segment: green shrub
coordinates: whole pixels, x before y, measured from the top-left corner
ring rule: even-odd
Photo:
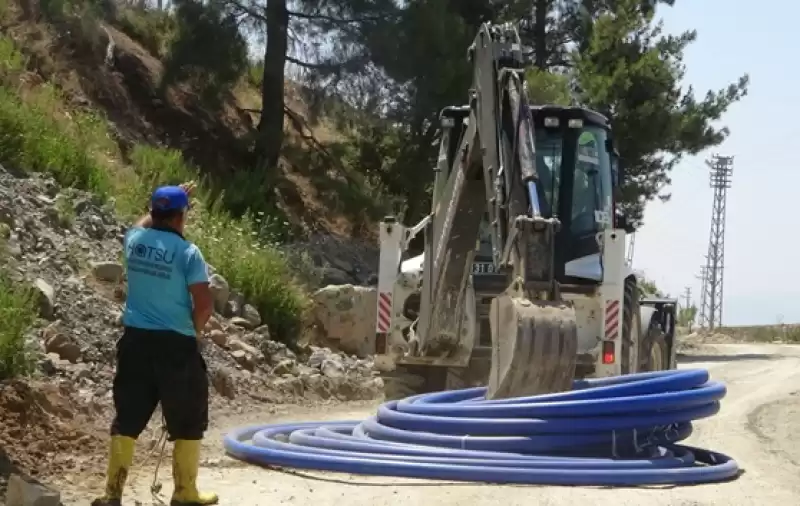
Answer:
[[[121,30],[148,50],[153,55],[159,58],[165,56],[168,47],[176,32],[177,26],[175,19],[169,12],[154,10],[145,10],[130,8],[124,8],[119,12],[115,21]]]
[[[106,171],[99,165],[92,148],[97,144],[89,142],[96,133],[90,130],[97,127],[93,120],[74,115],[73,128],[69,129],[55,121],[53,111],[48,106],[52,99],[45,90],[29,100],[23,101],[9,88],[0,85],[0,160],[19,170],[30,172],[42,172],[50,174],[62,184],[92,191],[102,196],[107,195],[110,185]]]
[[[263,322],[268,325],[274,337],[288,343],[295,340],[301,329],[301,324],[307,305],[306,295],[290,274],[286,259],[281,252],[258,237],[260,218],[249,216],[236,220],[218,209],[199,208],[195,212],[195,216],[190,217],[188,235],[201,249],[211,265],[234,286],[259,310]]]
[[[264,65],[263,61],[257,61],[257,62],[249,64],[246,76],[247,83],[253,87],[259,89],[261,88],[263,81]]]
[[[52,23],[57,24],[63,23],[72,20],[79,21],[84,20],[89,22],[94,26],[83,25],[95,31],[99,31],[99,21],[103,19],[109,19],[114,17],[117,10],[117,6],[114,0],[40,0],[39,5],[44,19]]]
[[[26,61],[24,57],[16,48],[13,42],[9,39],[5,37],[0,37],[0,75],[5,76],[13,73],[15,74],[20,72],[25,69]]]
[[[145,145],[136,145],[130,153],[131,162],[143,184],[152,187],[162,184],[179,184],[197,177],[197,171],[190,167],[184,160],[179,150],[157,148]]]
[[[28,373],[32,370],[33,362],[33,353],[25,340],[25,333],[36,320],[36,300],[32,289],[22,286],[10,279],[5,271],[0,270],[0,324],[0,380],[6,379]]]
[[[800,328],[795,326],[791,326],[786,328],[784,334],[784,341],[791,343],[800,343]]]

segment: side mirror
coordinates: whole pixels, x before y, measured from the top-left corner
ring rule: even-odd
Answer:
[[[619,162],[619,158],[616,153],[612,153],[610,158],[611,162],[611,168],[614,186],[618,188],[622,186],[623,180],[623,172]]]
[[[622,169],[620,165],[620,157],[614,145],[613,139],[610,137],[605,141],[605,146],[610,158],[612,177],[613,185],[616,187],[621,187],[623,180],[623,176]]]
[[[626,234],[631,234],[636,231],[635,227],[629,222],[627,217],[619,211],[615,213],[615,228],[621,229],[625,230]]]

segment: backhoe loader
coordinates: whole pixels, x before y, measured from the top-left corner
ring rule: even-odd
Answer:
[[[473,66],[473,82],[467,106],[445,108],[440,114],[441,136],[430,214],[414,227],[406,227],[390,216],[381,222],[376,333],[376,363],[382,372],[388,400],[420,393],[482,385],[487,387],[487,398],[506,398],[569,390],[575,378],[602,377],[675,367],[674,327],[676,300],[640,300],[636,276],[625,255],[625,235],[633,231],[614,201],[622,176],[609,119],[587,108],[529,104],[524,72],[526,63],[516,28],[509,24],[497,25],[484,23],[467,54]],[[409,243],[420,233],[424,238],[424,253],[408,258]]]

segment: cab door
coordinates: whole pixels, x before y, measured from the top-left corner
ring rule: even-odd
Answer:
[[[581,282],[580,280],[600,281],[602,277],[602,268],[597,235],[607,228],[613,227],[613,182],[611,158],[608,148],[606,129],[593,125],[586,125],[565,138],[565,169],[570,174],[562,173],[563,181],[562,195],[566,196],[564,204],[561,208],[561,219],[564,226],[560,234],[559,255],[563,261],[564,269],[562,276],[571,282]],[[572,166],[572,171],[566,168]]]

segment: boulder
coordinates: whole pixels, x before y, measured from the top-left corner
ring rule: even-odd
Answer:
[[[244,304],[242,312],[242,317],[250,324],[249,328],[254,329],[260,326],[262,322],[261,317],[257,309],[253,306],[249,304]]]
[[[91,266],[94,277],[101,281],[114,282],[118,282],[124,277],[124,268],[122,264],[114,262],[93,262]]]
[[[341,351],[361,357],[373,354],[375,349],[375,334],[377,294],[376,288],[350,285],[330,285],[319,290],[313,294],[312,320],[317,327],[317,337],[323,341],[332,341]]]
[[[57,333],[45,341],[45,352],[55,354],[61,359],[76,364],[82,355],[80,347],[74,340],[64,334]]]
[[[55,291],[51,284],[40,278],[35,280],[34,287],[38,294],[39,315],[46,320],[53,320],[55,312]]]
[[[208,338],[218,346],[222,348],[226,348],[228,344],[228,337],[227,333],[222,330],[218,329],[212,329],[208,334]]]
[[[214,274],[209,277],[210,287],[214,301],[215,310],[220,313],[224,314],[230,294],[230,287],[226,279],[218,274]]]

